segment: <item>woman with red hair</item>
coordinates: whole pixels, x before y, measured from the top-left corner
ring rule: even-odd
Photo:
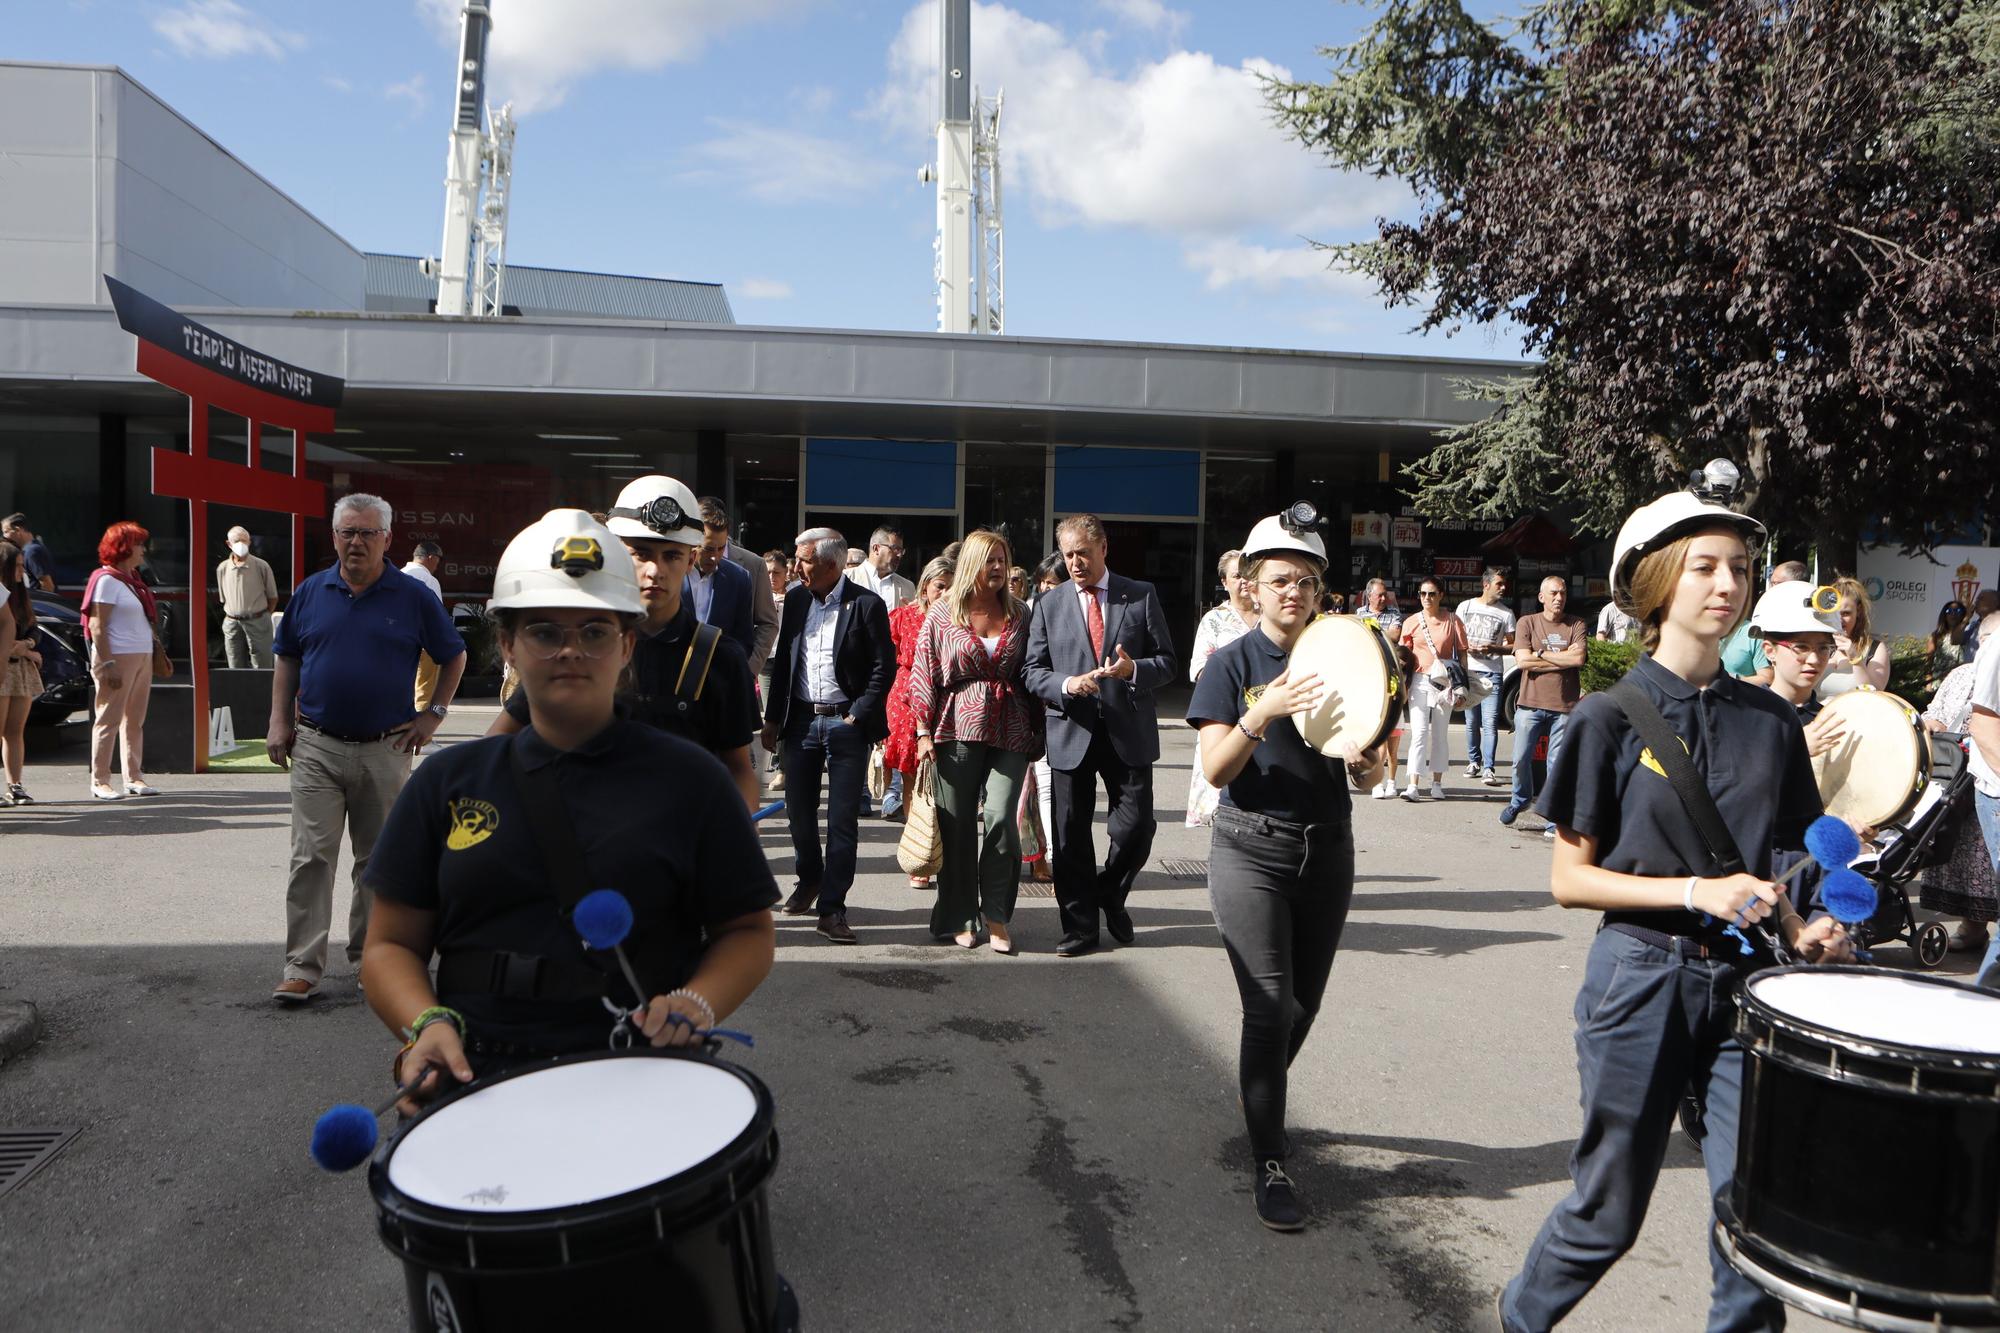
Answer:
[[[145,555],[150,533],[135,523],[125,521],[110,525],[97,546],[102,567],[90,574],[82,600],[85,633],[90,642],[92,670],[96,693],[91,756],[92,795],[97,800],[111,800],[159,794],[143,778],[143,730],[150,692],[157,606],[153,594],[135,572]],[[113,786],[110,769],[114,744],[121,739],[123,747],[123,786]]]

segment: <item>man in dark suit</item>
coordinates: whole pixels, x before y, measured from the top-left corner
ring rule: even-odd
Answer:
[[[1154,690],[1175,677],[1171,640],[1154,586],[1107,572],[1108,542],[1100,519],[1087,513],[1065,519],[1057,527],[1058,548],[1071,581],[1039,597],[1031,624],[1026,670],[1026,686],[1045,704],[1047,753],[1052,772],[1054,879],[1064,933],[1056,951],[1062,957],[1080,956],[1097,948],[1100,909],[1106,930],[1122,945],[1133,942],[1133,924],[1124,904],[1135,879],[1148,857],[1155,830],[1150,769],[1160,756]],[[1102,778],[1108,801],[1108,855],[1101,872],[1097,869],[1092,833],[1096,782]]]
[[[838,944],[858,942],[846,919],[845,900],[855,872],[859,813],[870,749],[887,735],[886,698],[897,667],[883,599],[843,577],[847,548],[843,535],[829,528],[813,528],[795,540],[795,572],[800,582],[785,595],[761,740],[770,749],[782,738],[788,824],[794,845],[797,885],[781,910],[795,916],[817,911],[819,933]],[[823,857],[816,822],[823,770],[828,780],[827,834]]]
[[[685,581],[684,596],[702,623],[713,625],[744,652],[746,661],[756,646],[750,578],[746,571],[727,558],[729,543],[726,524],[711,524],[703,519],[704,543],[696,552]]]

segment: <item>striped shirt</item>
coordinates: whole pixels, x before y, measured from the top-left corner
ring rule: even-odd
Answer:
[[[942,599],[929,611],[917,640],[910,678],[910,708],[918,730],[930,732],[935,743],[950,740],[989,744],[1005,750],[1038,756],[1042,753],[1041,706],[1025,689],[1024,672],[1028,634],[1025,615],[1004,627],[995,653],[990,655],[970,628],[951,622],[949,605]]]

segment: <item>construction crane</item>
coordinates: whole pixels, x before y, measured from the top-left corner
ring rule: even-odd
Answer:
[[[490,0],[465,0],[461,13],[461,37],[456,70],[454,120],[448,143],[444,230],[440,258],[423,260],[422,271],[437,280],[436,314],[494,316],[503,312],[505,241],[515,127],[511,102],[493,112],[483,100],[487,39],[492,25]],[[488,126],[482,131],[482,109]]]
[[[1004,253],[1001,220],[1001,180],[999,150],[1000,111],[1004,93],[988,102],[980,98],[970,81],[970,0],[940,0],[940,116],[937,129],[936,164],[920,168],[919,181],[936,183],[937,226],[934,241],[934,277],[937,294],[937,328],[943,332],[1004,333]]]

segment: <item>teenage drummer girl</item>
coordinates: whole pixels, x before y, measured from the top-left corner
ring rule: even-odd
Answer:
[[[446,1070],[459,1082],[521,1060],[606,1048],[615,1022],[605,1000],[633,1013],[633,1025],[655,1046],[683,1046],[740,1007],[771,969],[775,935],[770,909],[779,894],[743,803],[722,764],[688,741],[614,715],[614,694],[643,609],[634,569],[618,538],[581,510],[554,510],[516,536],[500,559],[493,602],[501,646],[530,698],[531,726],[518,734],[464,742],[427,759],[400,793],[367,870],[377,902],[361,967],[368,1001],[390,1029],[412,1039],[396,1060],[398,1082],[424,1064]],[[547,850],[529,801],[552,804],[569,826],[584,869],[574,883],[622,891],[636,918],[623,949],[646,995],[632,995],[620,968],[588,955],[558,896],[557,882],[571,876],[561,849]],[[415,1100],[438,1089],[434,1074]],[[426,969],[438,957],[436,990]]]
[[[1835,635],[1840,625],[1834,613],[1817,611],[1813,601],[1823,592],[1802,581],[1772,585],[1760,598],[1751,619],[1751,631],[1763,640],[1773,673],[1769,689],[1794,707],[1804,728],[1809,756],[1816,757],[1834,748],[1845,735],[1845,725],[1836,713],[1823,713],[1816,689],[1836,654]]]
[[[1507,1330],[1549,1330],[1582,1299],[1639,1234],[1683,1089],[1691,1085],[1707,1104],[1708,1131],[1702,1145],[1711,1196],[1729,1187],[1736,1156],[1743,1056],[1732,1035],[1735,988],[1742,973],[1770,959],[1746,956],[1721,931],[1739,917],[1779,932],[1795,956],[1831,962],[1849,955],[1844,936],[1829,918],[1806,925],[1770,878],[1773,848],[1797,849],[1821,806],[1794,709],[1767,690],[1723,673],[1719,645],[1745,613],[1750,541],[1762,536],[1761,525],[1724,507],[1725,487],[1704,487],[1707,497],[1682,491],[1641,508],[1626,521],[1614,545],[1613,596],[1639,622],[1646,651],[1630,675],[1680,741],[1747,864],[1746,872],[1718,878],[1692,874],[1688,860],[1702,841],[1656,757],[1643,745],[1612,693],[1589,694],[1578,704],[1537,809],[1560,830],[1550,878],[1553,896],[1563,906],[1604,912],[1575,1006],[1584,1129],[1570,1160],[1574,1190],[1549,1214],[1519,1273],[1500,1296],[1500,1319]],[[1711,1329],[1780,1328],[1783,1307],[1727,1266],[1711,1242]]]
[[[1347,779],[1372,788],[1386,763],[1380,747],[1363,753],[1349,745],[1345,764],[1306,745],[1290,715],[1317,702],[1324,689],[1315,675],[1290,673],[1287,657],[1314,615],[1326,565],[1323,541],[1309,529],[1289,529],[1275,515],[1257,523],[1243,549],[1243,569],[1260,617],[1255,627],[1211,656],[1194,691],[1186,717],[1200,731],[1200,763],[1209,782],[1223,791],[1214,818],[1209,882],[1213,910],[1237,981],[1243,1012],[1239,1065],[1241,1099],[1250,1140],[1255,1206],[1259,1221],[1276,1231],[1302,1228],[1305,1214],[1284,1164],[1288,1146],[1284,1127],[1288,1074],[1319,1009],[1352,898],[1355,859]]]

